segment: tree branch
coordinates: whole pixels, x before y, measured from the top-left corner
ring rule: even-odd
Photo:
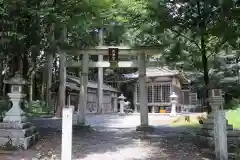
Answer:
[[[202,49],[200,47],[195,40],[188,37],[176,30],[171,28],[169,28],[169,30],[175,32],[175,33],[180,35],[182,37],[194,43],[198,48],[198,49]]]
[[[214,55],[215,53],[216,55],[219,51],[219,48],[227,42],[227,39],[224,39],[224,40],[220,42],[217,44],[216,43],[215,50],[215,51],[208,55],[207,58],[208,58]]]

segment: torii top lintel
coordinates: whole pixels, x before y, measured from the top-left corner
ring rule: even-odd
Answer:
[[[146,46],[136,47],[122,46],[98,46],[94,48],[76,49],[66,49],[61,51],[68,53],[66,54],[78,55],[82,54],[97,55],[108,55],[108,49],[111,48],[118,48],[119,52],[119,55],[134,55],[141,54],[150,55],[159,54],[160,52],[160,47],[152,47]]]

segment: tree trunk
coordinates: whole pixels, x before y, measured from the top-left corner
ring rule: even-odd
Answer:
[[[66,92],[66,88],[65,84],[66,80],[66,70],[65,66],[66,56],[64,53],[61,53],[60,56],[60,62],[59,66],[60,66],[59,72],[60,70],[59,76],[60,74],[60,80],[58,92],[59,96],[58,98],[59,104],[57,108],[56,115],[56,117],[61,117],[62,115],[62,110],[65,106]]]
[[[3,59],[0,59],[1,63],[0,64],[0,97],[4,96],[3,95],[3,77],[2,73],[4,68],[3,65]]]
[[[31,81],[30,79],[31,83],[29,87],[29,103],[31,103],[33,99],[33,88],[35,75],[35,71],[34,70],[31,74]]]
[[[53,82],[56,82],[58,78],[58,64],[57,66],[58,62],[58,58],[56,55],[55,58],[53,65],[54,71],[54,78]]]
[[[25,53],[24,55],[23,53],[23,58],[21,62],[20,63],[22,62],[22,74],[25,79],[29,78],[27,76],[27,75],[29,67],[28,56],[27,54],[29,53]]]
[[[41,100],[44,101],[45,101],[45,95],[44,97],[45,93],[44,95],[45,91],[45,80],[44,76],[45,72],[45,67],[43,68],[42,77],[41,75],[42,79],[41,90]],[[44,66],[45,66],[45,65],[44,64]]]
[[[51,93],[50,89],[52,84],[52,75],[53,59],[53,55],[52,53],[48,53],[47,58],[47,62],[48,60],[47,65],[47,70],[48,74],[47,79],[46,96],[46,104],[50,110],[51,106]]]
[[[199,22],[200,36],[201,50],[202,62],[204,74],[204,78],[205,88],[204,86],[205,92],[205,103],[207,106],[207,110],[208,114],[211,113],[212,109],[209,103],[209,79],[208,66],[208,62],[206,50],[206,44],[205,39],[207,35],[206,30],[206,16],[205,12],[207,8],[206,3],[203,4],[203,9],[202,11],[200,5],[201,5],[199,1],[197,1],[197,8],[199,17],[202,21]]]
[[[208,114],[211,113],[212,109],[210,105],[208,100],[209,98],[209,80],[208,65],[208,60],[206,54],[206,46],[204,38],[204,35],[202,35],[201,38],[201,48],[202,62],[204,74],[204,81],[205,85],[204,90],[205,88],[205,94],[207,109]]]

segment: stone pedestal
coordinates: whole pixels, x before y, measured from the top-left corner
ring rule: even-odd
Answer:
[[[153,132],[154,131],[154,127],[149,125],[139,125],[141,126],[137,126],[136,131],[149,132]]]

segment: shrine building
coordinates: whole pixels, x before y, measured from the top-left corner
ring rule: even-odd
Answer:
[[[79,98],[80,82],[80,78],[78,77],[68,75],[66,79],[66,94],[65,105],[71,105],[75,107],[75,111],[77,111]],[[117,112],[118,108],[118,99],[117,101],[118,94],[118,90],[108,85],[104,84],[103,85],[103,109],[103,113],[108,113]],[[86,113],[97,113],[99,108],[98,109],[97,98],[97,82],[89,81],[88,80],[87,91],[87,102]],[[59,82],[57,82],[52,85],[51,89],[53,98],[57,107],[58,103],[58,94]]]
[[[166,67],[148,67],[147,69],[146,67],[147,87],[147,95],[149,112],[157,113],[161,112],[165,112],[166,107],[171,107],[170,96],[173,91],[177,94],[178,98],[178,103],[177,108],[178,106],[178,111],[180,110],[181,106],[190,104],[190,81],[186,78],[182,72],[175,70],[171,70]],[[125,77],[128,78],[135,78],[136,80],[135,88],[134,93],[134,99],[135,111],[139,111],[140,109],[139,105],[140,99],[140,94],[138,78],[139,75],[138,72],[131,74],[126,74]]]

